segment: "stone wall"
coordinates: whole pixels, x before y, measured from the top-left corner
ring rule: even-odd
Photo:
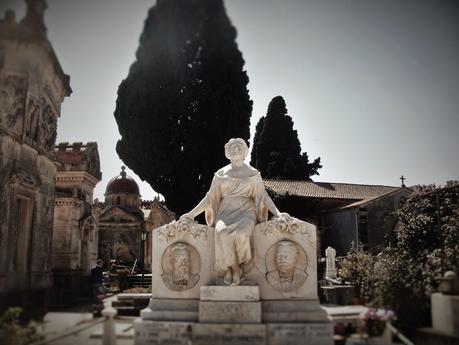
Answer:
[[[28,23],[42,23],[43,15],[33,11],[28,11],[28,21],[16,23],[11,12],[0,23],[0,309],[13,305],[21,305],[31,312],[34,307],[45,308],[47,292],[52,287],[51,262],[51,251],[53,220],[54,184],[56,169],[53,150],[56,137],[57,122],[64,97],[70,95],[69,77],[63,73],[46,35],[46,30],[39,35],[34,27],[27,27]],[[27,6],[34,6],[31,1]]]

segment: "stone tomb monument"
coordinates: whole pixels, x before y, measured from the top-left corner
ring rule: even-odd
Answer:
[[[242,139],[231,139],[225,146],[225,154],[232,163],[216,172],[209,191],[202,201],[191,211],[181,217],[179,221],[165,225],[153,231],[152,244],[152,297],[148,308],[141,311],[141,317],[135,321],[135,344],[214,345],[218,344],[259,345],[291,345],[302,344],[333,345],[333,326],[318,301],[316,259],[316,227],[279,211],[266,192],[259,171],[243,163],[249,149]],[[197,224],[192,218],[205,211],[208,226]],[[268,210],[275,216],[267,222]]]
[[[325,251],[326,255],[326,269],[325,278],[337,279],[337,271],[335,263],[336,255],[336,250],[333,248],[329,246]]]

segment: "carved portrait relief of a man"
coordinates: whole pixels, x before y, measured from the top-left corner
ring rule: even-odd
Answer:
[[[199,279],[199,275],[196,271],[196,265],[193,265],[192,253],[191,254],[192,249],[188,244],[181,242],[172,245],[166,250],[163,257],[163,261],[170,259],[169,263],[163,262],[164,271],[161,276],[164,283],[169,289],[176,291],[182,291],[190,289],[196,285]],[[193,253],[193,254],[197,255],[197,253]]]
[[[305,267],[302,269],[298,267],[300,256],[304,254],[297,244],[288,240],[282,240],[275,245],[274,262],[274,269],[268,272],[266,275],[268,282],[276,289],[282,291],[289,291],[294,290],[303,285],[307,278],[307,274],[305,271]]]

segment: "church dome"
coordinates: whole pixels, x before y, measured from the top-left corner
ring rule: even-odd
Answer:
[[[108,182],[105,193],[106,195],[111,194],[140,194],[138,184],[130,177],[126,174],[124,165],[123,167],[122,165],[120,175],[114,177]]]

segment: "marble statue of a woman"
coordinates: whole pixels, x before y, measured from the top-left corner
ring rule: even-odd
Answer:
[[[243,162],[249,152],[246,142],[240,138],[232,138],[225,145],[225,156],[230,160],[230,164],[222,168],[215,173],[210,189],[206,195],[195,208],[181,217],[180,221],[192,221],[196,216],[205,211],[206,221],[209,226],[215,227],[215,241],[216,271],[225,271],[224,282],[229,285],[239,285],[243,271],[243,267],[249,263],[252,258],[250,241],[253,229],[257,223],[267,221],[268,210],[276,217],[289,221],[291,217],[285,213],[280,213],[266,191],[259,171]]]

